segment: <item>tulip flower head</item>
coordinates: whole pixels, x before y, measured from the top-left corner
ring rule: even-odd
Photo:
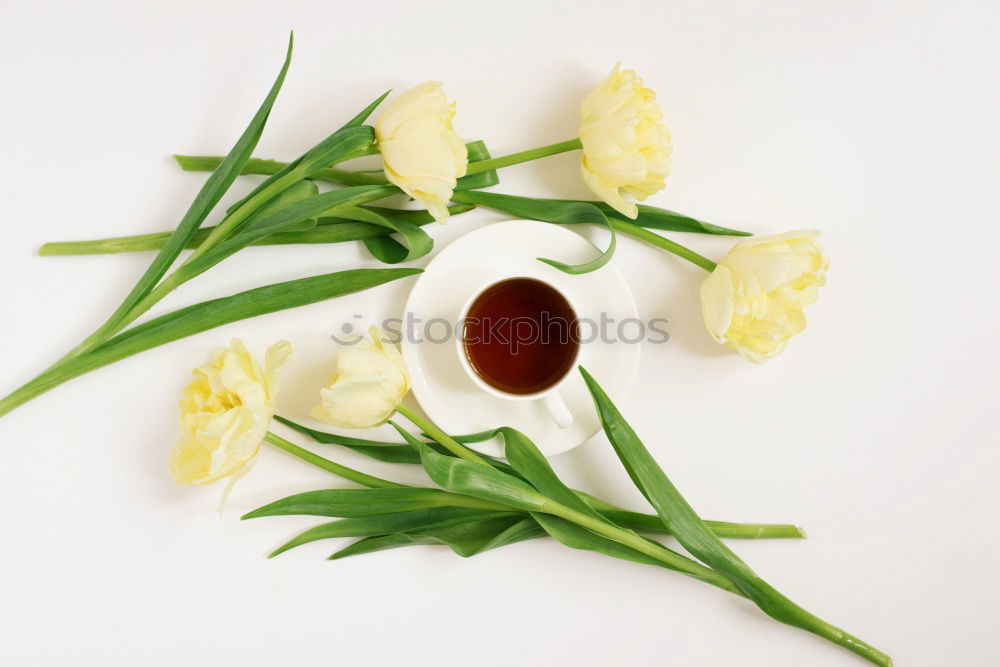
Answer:
[[[291,345],[284,341],[272,345],[267,351],[263,370],[239,339],[233,339],[229,347],[215,350],[207,363],[195,369],[179,403],[181,438],[174,448],[169,463],[174,479],[181,484],[204,485],[244,471],[255,459],[274,413],[277,393],[277,372],[291,356]]]
[[[663,188],[671,168],[672,138],[663,121],[663,115],[653,90],[643,87],[643,82],[632,69],[622,71],[619,64],[584,100],[580,108],[580,139],[583,150],[581,173],[586,184],[596,195],[623,215],[634,220],[638,214],[637,205],[625,199],[625,194],[642,201]]]
[[[320,420],[341,428],[368,428],[382,423],[394,414],[397,405],[409,391],[409,377],[401,356],[396,346],[385,340],[385,336],[376,326],[369,329],[369,338],[360,337],[355,341],[339,350],[336,362],[336,372],[329,385],[320,391],[321,404],[313,410],[313,416]]]
[[[702,285],[700,296],[706,326],[715,340],[737,351],[745,358],[758,363],[783,352],[790,338],[805,329],[804,307],[816,300],[819,287],[825,284],[829,260],[817,238],[819,231],[796,231],[773,236],[753,238],[736,244]]]
[[[374,127],[387,179],[426,208],[439,223],[445,221],[449,215],[447,206],[459,178],[466,173],[468,162],[467,147],[451,127],[456,105],[449,103],[440,82],[428,81],[396,97],[386,104],[376,121]]]

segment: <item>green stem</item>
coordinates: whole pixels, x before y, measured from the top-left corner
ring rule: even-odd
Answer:
[[[313,228],[296,231],[280,232],[258,240],[251,245],[310,244],[330,243],[363,240],[393,233],[391,229],[373,224],[337,217],[321,217]],[[156,250],[162,247],[173,232],[157,232],[147,234],[81,241],[51,242],[45,244],[38,250],[39,256],[57,256],[103,254]],[[405,210],[374,207],[364,207],[382,215],[421,226],[434,222],[430,214],[422,210]],[[198,231],[189,242],[187,248],[197,248],[215,227],[206,227]],[[456,216],[474,209],[475,205],[457,204],[448,207],[450,215]]]
[[[470,163],[467,170],[466,175],[470,175],[517,164],[540,158],[583,148],[578,137],[570,140],[557,143],[508,155]]]
[[[182,266],[187,264],[199,257],[231,234],[234,229],[268,201],[304,177],[297,169],[292,171],[277,179],[245,201],[229,214],[212,230],[204,241],[184,262]]]
[[[434,440],[446,448],[458,457],[471,462],[484,465],[489,465],[489,463],[437,427],[434,423],[417,413],[401,402],[396,407],[396,411],[405,417]]]
[[[409,486],[380,478],[358,471],[317,455],[286,440],[271,432],[266,432],[265,441],[317,467],[340,477],[369,488],[414,488]],[[498,503],[473,497],[441,490],[430,489],[439,494],[440,507],[459,507],[484,510],[517,513],[517,509]]]
[[[705,520],[705,522],[713,533],[719,537],[738,539],[762,539],[783,538],[804,539],[805,534],[802,528],[791,524],[761,524],[739,523]],[[658,515],[649,515],[625,510],[617,511],[598,509],[597,511],[616,524],[638,531],[659,534],[671,534]]]
[[[64,362],[60,361],[38,376],[23,385],[0,400],[0,417],[69,379],[69,377],[58,379],[58,372]],[[63,359],[69,360],[68,355]]]
[[[615,230],[651,244],[668,251],[710,272],[714,271],[717,264],[711,260],[685,247],[635,224],[618,219],[614,217],[609,217],[612,226]]]
[[[583,148],[578,138],[490,159],[470,162],[466,175],[471,175]],[[356,171],[331,168],[326,168],[311,174],[310,179],[345,185],[383,184],[388,182],[380,170],[374,171]],[[213,171],[221,162],[223,158],[216,156],[202,156],[174,155],[175,160],[184,171]],[[241,174],[274,175],[289,163],[266,159],[250,158]],[[369,154],[377,153],[376,149]]]
[[[673,552],[654,541],[646,539],[636,534],[546,498],[545,507],[542,511],[562,518],[577,524],[590,531],[631,548],[662,563],[671,569],[679,571],[741,597],[747,597],[731,580],[716,571]]]
[[[326,459],[296,445],[273,433],[268,431],[265,437],[265,441],[315,466],[345,479],[370,488],[409,488],[409,486],[369,475]]]
[[[324,168],[310,175],[310,179],[344,185],[369,185],[384,184],[388,182],[382,174],[381,169],[374,172],[367,172],[355,171],[332,168]],[[174,155],[175,159],[181,168],[186,171],[207,172],[215,170],[222,161],[220,156],[198,156]],[[256,158],[249,159],[241,172],[242,175],[273,175],[285,167],[289,163],[272,160]]]

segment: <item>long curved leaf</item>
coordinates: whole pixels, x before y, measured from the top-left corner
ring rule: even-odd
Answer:
[[[336,517],[361,517],[446,507],[461,507],[494,511],[511,511],[510,507],[437,489],[406,487],[391,488],[363,488],[318,490],[292,495],[259,508],[244,515],[243,519],[271,516],[300,515],[310,515]]]
[[[421,464],[419,452],[408,444],[362,439],[320,431],[306,427],[276,414],[273,419],[321,444],[334,444],[346,447],[356,452],[377,460],[393,463],[416,464]],[[427,443],[441,453],[448,451],[436,443]]]
[[[365,122],[368,118],[381,103],[391,92],[391,90],[387,90],[366,107],[353,118],[344,125],[345,128],[359,126]]]
[[[298,546],[320,540],[344,537],[378,536],[393,533],[408,532],[464,523],[497,517],[513,516],[517,518],[524,517],[519,513],[491,512],[466,508],[443,507],[437,508],[370,516],[343,519],[314,527],[300,534],[271,553],[270,558]]]
[[[110,339],[93,350],[69,360],[55,369],[42,374],[38,379],[47,390],[80,375],[149,349],[235,321],[312,303],[365,289],[401,278],[418,274],[421,269],[357,269],[273,284],[187,307],[161,316],[127,330]]]
[[[321,214],[335,207],[357,201],[364,201],[375,193],[388,190],[387,186],[354,186],[315,195],[279,210],[269,215],[247,221],[237,232],[178,269],[178,274],[182,280],[188,280],[200,274],[254,242],[280,232],[288,230],[310,220],[314,220]]]
[[[405,430],[390,420],[390,424],[419,452],[424,469],[435,483],[444,488],[454,492],[528,511],[544,510],[548,504],[546,498],[522,479],[508,474],[492,466],[471,462],[454,457],[439,454],[422,442],[416,439]]]
[[[545,535],[544,531],[531,518],[494,517],[452,526],[433,526],[407,532],[368,537],[358,541],[333,554],[330,560],[406,546],[421,545],[446,545],[461,557],[470,557],[492,549]]]
[[[566,273],[573,274],[582,274],[592,272],[606,265],[612,259],[616,246],[616,233],[609,220],[599,208],[587,202],[546,200],[495,193],[476,192],[456,192],[453,196],[454,201],[474,204],[503,211],[519,217],[527,218],[555,224],[597,224],[606,227],[611,234],[608,248],[600,253],[595,259],[581,264],[570,265],[557,260],[542,258],[537,259]]]
[[[359,453],[381,461],[397,463],[421,464],[419,451],[409,444],[404,444],[355,438],[312,429],[296,423],[286,418],[276,415],[274,419],[319,443],[345,446]],[[447,449],[425,434],[421,434],[428,439],[424,444],[440,454],[451,455]],[[495,467],[509,473],[514,472],[508,464],[491,457],[479,455],[485,460]],[[474,442],[487,439],[484,433],[465,436],[467,442]],[[491,438],[499,433],[499,428],[489,432]],[[469,438],[479,438],[479,440],[473,440]]]
[[[290,163],[282,165],[248,194],[229,208],[231,212],[255,196],[275,182],[294,173],[298,179],[310,177],[317,172],[334,164],[362,154],[373,145],[375,139],[373,129],[369,126],[361,125],[356,121],[364,115],[365,119],[385,97],[387,93],[380,97],[354,118]],[[350,151],[344,149],[345,143],[351,145]]]
[[[455,191],[482,189],[494,186],[500,182],[499,173],[495,169],[464,176],[457,181]],[[491,155],[485,142],[481,140],[466,143],[469,163],[490,159]]]
[[[891,658],[857,638],[807,612],[764,581],[741,559],[717,537],[681,495],[601,387],[585,369],[579,368],[595,402],[604,430],[616,453],[634,483],[655,509],[667,528],[690,553],[707,565],[728,578],[767,614],[784,623],[810,631],[850,650],[878,665],[891,665]]]
[[[389,236],[380,236],[364,240],[365,245],[375,258],[385,263],[394,264],[414,260],[427,254],[433,249],[433,239],[420,227],[404,220],[397,218],[383,216],[372,210],[354,206],[338,208],[337,214],[347,218],[384,227],[400,235],[402,243]]]
[[[260,107],[245,130],[229,153],[215,169],[202,187],[182,219],[139,280],[109,320],[109,324],[118,322],[150,292],[163,277],[205,219],[244,168],[259,140],[274,103],[290,66],[294,37],[290,34],[285,60],[276,79]]]
[[[637,204],[638,214],[636,219],[628,218],[606,203],[601,201],[551,199],[548,201],[565,202],[577,201],[584,203],[589,203],[597,207],[609,217],[633,223],[646,228],[670,231],[732,236],[751,236],[751,233],[724,227],[669,210],[644,204]]]
[[[558,478],[548,461],[533,442],[522,433],[514,429],[505,427],[499,430],[503,436],[505,453],[512,467],[535,488],[547,497],[565,506],[610,525],[629,531],[636,537],[641,537],[629,529],[614,523],[609,517],[595,510],[581,498],[580,494],[567,486]],[[618,558],[641,563],[658,565],[667,569],[685,572],[623,544],[596,534],[565,519],[533,511],[532,517],[551,536],[563,544],[572,548],[589,550]],[[673,552],[679,561],[695,566],[694,562],[680,554]]]

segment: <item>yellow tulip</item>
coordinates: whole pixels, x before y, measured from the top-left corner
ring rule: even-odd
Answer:
[[[409,390],[409,377],[401,356],[396,346],[384,340],[384,334],[373,326],[369,331],[370,339],[360,337],[353,343],[339,350],[336,362],[337,369],[329,385],[321,390],[321,404],[313,410],[313,416],[332,425],[343,428],[368,428],[382,423],[394,413],[397,405]]]
[[[440,82],[428,81],[398,96],[385,105],[377,119],[374,128],[387,179],[426,208],[439,223],[445,221],[449,215],[447,208],[458,178],[466,174],[468,163],[467,147],[451,127],[456,105],[449,103]]]
[[[273,345],[267,350],[263,371],[241,341],[233,338],[229,347],[215,350],[207,363],[195,369],[191,383],[185,388],[179,405],[181,437],[170,456],[170,469],[177,483],[203,485],[244,471],[255,459],[274,413],[277,389],[277,371],[291,356],[291,345],[283,340]]]
[[[642,201],[663,188],[671,167],[672,144],[670,134],[663,122],[663,115],[653,90],[643,87],[643,82],[632,69],[621,71],[618,64],[606,79],[585,98],[580,109],[581,122],[579,135],[583,150],[581,170],[583,180],[596,195],[625,216],[634,219],[638,213],[637,205],[625,199],[626,194]]]
[[[706,326],[717,342],[727,345],[751,361],[761,362],[782,352],[790,338],[805,329],[804,307],[816,300],[819,287],[825,284],[829,260],[817,238],[819,231],[796,231],[778,235],[749,239],[734,246],[701,287],[701,303]]]

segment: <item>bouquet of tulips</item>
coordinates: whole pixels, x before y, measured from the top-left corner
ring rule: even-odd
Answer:
[[[663,189],[670,170],[671,140],[654,94],[633,71],[616,68],[581,102],[578,138],[494,158],[483,141],[463,142],[452,126],[455,110],[438,82],[427,82],[388,100],[383,95],[290,163],[252,157],[290,65],[291,38],[285,61],[259,109],[226,156],[175,156],[182,170],[212,172],[174,230],[143,235],[45,244],[39,254],[54,255],[156,251],[150,264],[116,310],[84,340],[33,379],[0,400],[0,416],[71,379],[143,351],[225,324],[370,288],[419,273],[418,268],[360,268],[276,283],[185,307],[135,324],[168,294],[249,245],[361,242],[375,259],[390,266],[419,260],[434,247],[424,227],[480,206],[557,225],[594,224],[610,230],[608,246],[580,265],[542,257],[539,260],[572,275],[598,270],[612,259],[619,234],[635,238],[685,259],[710,272],[700,289],[703,315],[710,336],[755,363],[776,356],[805,325],[804,310],[825,280],[828,260],[813,230],[742,240],[718,263],[661,235],[663,231],[739,236],[750,235],[663,209],[636,203]],[[656,511],[654,515],[629,511],[564,485],[529,438],[508,427],[469,436],[450,436],[403,402],[409,390],[408,374],[395,347],[375,329],[368,340],[340,350],[335,378],[321,391],[314,417],[340,428],[364,428],[387,422],[397,429],[402,441],[389,444],[318,431],[274,416],[278,371],[292,352],[287,342],[270,347],[262,367],[238,340],[216,352],[195,373],[181,400],[181,438],[170,457],[170,470],[179,483],[200,485],[228,479],[227,491],[249,469],[264,441],[364,488],[311,491],[279,500],[245,517],[305,514],[340,518],[311,529],[274,552],[328,537],[361,537],[331,558],[414,544],[444,544],[465,557],[527,539],[549,536],[568,546],[679,571],[752,601],[774,619],[808,630],[883,666],[891,663],[885,654],[800,608],[761,579],[718,538],[803,537],[796,526],[703,521],[683,499],[595,380],[581,367],[605,431],[632,480]],[[580,174],[598,200],[531,198],[493,191],[501,168],[563,152],[581,150]],[[319,443],[341,445],[382,461],[421,465],[438,488],[411,487],[345,467],[270,432],[273,419]],[[203,226],[236,179],[244,173],[266,176],[251,192]],[[495,436],[503,440],[506,462],[476,454],[466,444]],[[372,154],[381,157],[381,169],[352,169],[343,163]],[[668,548],[647,534],[672,534],[691,557]],[[391,207],[382,200],[401,194],[419,207]],[[406,418],[419,432],[404,428],[395,418]]]
[[[297,546],[325,539],[355,537],[360,539],[332,554],[332,559],[418,544],[440,544],[465,557],[526,540],[548,536],[567,546],[679,572],[749,600],[778,621],[806,630],[857,653],[877,665],[891,665],[888,655],[806,611],[764,581],[719,538],[804,538],[800,528],[786,524],[749,524],[703,520],[680,494],[595,379],[580,366],[606,435],[629,476],[657,513],[632,512],[564,484],[529,437],[510,427],[454,438],[404,402],[409,391],[409,375],[397,348],[373,327],[368,337],[340,349],[331,383],[319,391],[319,403],[312,416],[340,428],[366,428],[389,422],[403,439],[398,443],[367,440],[314,430],[274,415],[278,370],[292,352],[288,342],[278,342],[267,351],[263,369],[239,341],[213,353],[208,363],[196,369],[180,403],[182,436],[171,455],[171,470],[178,483],[206,484],[229,478],[228,490],[252,465],[263,441],[363,488],[312,490],[281,499],[246,514],[243,518],[303,515],[339,518],[311,528],[274,550],[272,557]],[[309,451],[268,430],[273,419],[321,444],[343,446],[380,461],[421,465],[436,487],[416,487],[363,473]],[[494,437],[502,438],[506,462],[475,453],[465,444]],[[693,557],[688,557],[645,535],[670,533]],[[416,434],[395,420],[402,417],[419,430]]]
[[[137,353],[230,322],[362,290],[418,273],[417,269],[358,269],[274,284],[170,312],[140,325],[130,326],[169,293],[247,246],[265,244],[329,243],[360,240],[374,257],[387,265],[408,262],[428,254],[434,243],[422,226],[480,206],[554,224],[597,224],[611,230],[610,245],[586,263],[570,265],[549,257],[540,260],[572,275],[597,270],[613,258],[617,232],[647,242],[681,257],[711,272],[701,291],[704,319],[712,337],[758,363],[781,352],[790,337],[805,328],[804,310],[825,280],[828,261],[812,230],[740,241],[719,264],[651,230],[746,236],[746,232],[721,227],[674,212],[627,201],[625,195],[642,200],[662,189],[670,170],[671,140],[654,94],[633,71],[616,68],[583,100],[578,138],[493,159],[482,141],[463,143],[451,126],[455,111],[438,82],[426,82],[386,103],[372,126],[364,124],[390,93],[385,93],[340,128],[290,163],[251,158],[291,62],[291,38],[286,59],[263,103],[229,153],[223,157],[175,156],[182,169],[212,171],[177,227],[173,231],[89,241],[48,243],[39,250],[42,256],[156,250],[155,258],[116,310],[92,334],[39,375],[0,400],[0,416],[68,380]],[[601,201],[542,199],[481,191],[499,183],[498,168],[573,150],[582,150],[581,177]],[[201,227],[239,174],[262,174],[268,177],[223,214],[216,226]],[[384,169],[377,171],[338,168],[341,163],[370,154],[380,154]],[[371,204],[402,192],[426,210],[392,209]],[[342,187],[320,193],[317,183],[331,183]],[[186,247],[193,251],[175,267]]]

